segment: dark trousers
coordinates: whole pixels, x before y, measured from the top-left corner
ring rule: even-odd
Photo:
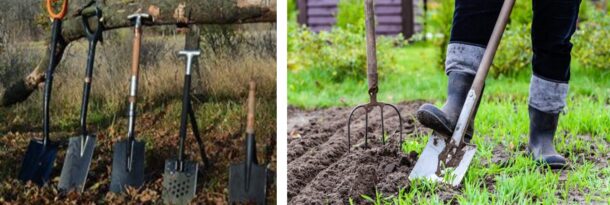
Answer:
[[[532,60],[533,73],[539,77],[551,81],[562,83],[568,83],[570,76],[570,66],[572,45],[570,42],[571,37],[575,31],[579,8],[581,0],[531,0],[533,4],[533,16],[531,33],[532,39],[532,45],[534,54]],[[494,26],[502,6],[504,0],[456,0],[450,43],[461,43],[485,47],[489,40]]]

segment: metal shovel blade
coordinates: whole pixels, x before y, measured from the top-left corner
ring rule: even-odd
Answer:
[[[231,165],[230,169],[229,178],[229,204],[240,203],[244,203],[249,204],[254,203],[260,205],[266,204],[266,190],[267,178],[268,170],[263,166],[256,164],[252,163],[250,173],[247,173],[245,163],[239,163],[241,164]],[[249,174],[248,180],[246,180]]]
[[[163,176],[163,188],[162,197],[165,204],[173,204],[177,205],[188,204],[194,198],[196,194],[197,178],[198,168],[197,164],[191,161],[186,161],[182,163],[184,167],[183,171],[179,171],[178,166],[178,160],[166,160],[165,166],[165,170]]]
[[[116,143],[113,148],[114,151],[113,156],[110,191],[117,193],[123,192],[127,186],[135,187],[137,188],[142,186],[144,181],[144,150],[145,146],[143,142],[134,141],[132,165],[132,169],[128,171],[128,159],[127,155],[128,151],[129,140],[123,140]]]
[[[32,139],[29,144],[23,160],[21,169],[19,175],[19,179],[24,182],[31,181],[41,186],[45,184],[49,180],[57,153],[58,149],[58,145],[54,143],[49,142],[45,148],[42,140],[36,140]]]
[[[70,191],[75,190],[80,193],[84,191],[85,184],[89,169],[91,164],[92,158],[96,144],[96,137],[92,135],[87,135],[85,139],[84,148],[82,145],[82,136],[77,136],[69,138],[69,144],[60,177],[59,184],[59,189],[63,191]]]
[[[425,179],[450,184],[453,186],[459,185],[465,174],[473,158],[476,151],[476,146],[472,144],[466,144],[461,150],[463,154],[460,159],[454,159],[460,162],[455,166],[451,166],[447,161],[439,159],[446,146],[445,138],[434,132],[429,138],[426,146],[420,156],[409,176],[409,180],[420,179]]]

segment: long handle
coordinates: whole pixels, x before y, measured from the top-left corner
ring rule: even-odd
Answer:
[[[136,104],[137,92],[139,69],[139,57],[140,51],[142,30],[140,26],[136,25],[134,34],[132,55],[131,76],[130,86],[129,109],[129,129],[128,134],[130,145],[135,139],[135,130],[136,108]]]
[[[183,162],[185,153],[184,145],[186,137],[187,123],[188,112],[190,109],[189,104],[190,106],[190,100],[191,78],[191,67],[193,56],[188,54],[184,54],[187,56],[186,63],[186,67],[184,84],[181,116],[181,120],[179,150],[179,156],[178,161]]]
[[[211,165],[209,160],[206,154],[204,143],[200,135],[198,125],[197,123],[195,114],[192,106],[192,102],[190,100],[189,103],[189,117],[193,133],[198,144],[200,152],[201,157],[205,167],[210,167]]]
[[[58,19],[53,21],[52,28],[52,34],[50,46],[50,60],[45,76],[45,85],[43,99],[43,148],[46,148],[50,141],[49,137],[50,127],[50,115],[49,110],[51,97],[53,78],[53,74],[57,63],[57,59],[55,55],[57,40],[59,34],[60,36],[62,21]]]
[[[511,11],[516,0],[505,0],[503,6],[499,15],[491,36],[474,80],[458,119],[455,130],[452,136],[453,141],[456,146],[460,144],[465,132],[471,117],[474,113],[476,103],[481,96],[484,83],[490,67],[492,63],[509,18]]]
[[[374,0],[365,0],[365,20],[366,32],[367,54],[367,76],[369,89],[368,90],[371,102],[377,102],[376,95],[378,91],[378,78],[377,65],[376,46],[375,23]]]
[[[250,182],[250,174],[253,164],[258,164],[256,156],[256,147],[254,131],[255,103],[255,93],[256,85],[254,81],[250,81],[250,87],[248,101],[247,127],[246,132],[246,154],[245,169],[246,177],[245,177],[246,191],[248,191]]]
[[[97,42],[90,39],[89,44],[89,48],[86,68],[83,89],[83,95],[81,107],[81,130],[84,139],[87,134],[88,136],[87,125],[87,117],[88,105],[91,88],[93,68],[94,61]]]

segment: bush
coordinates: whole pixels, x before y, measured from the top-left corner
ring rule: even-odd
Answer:
[[[365,23],[364,4],[364,0],[340,0],[337,6],[338,10],[336,16],[336,27],[356,33],[363,34],[365,30]]]
[[[503,36],[499,47],[493,62],[490,72],[492,76],[496,77],[502,75],[512,75],[521,71],[525,70],[530,67],[531,59],[533,51],[532,51],[530,31],[530,24],[522,24],[512,23],[508,27]]]
[[[589,21],[581,23],[579,29],[575,34],[573,40],[574,46],[573,55],[577,61],[581,63],[583,67],[610,71],[610,65],[609,61],[610,57],[610,42],[607,40],[610,39],[610,16],[601,12],[594,12],[590,14],[593,16]]]
[[[304,27],[298,27],[292,24],[289,33],[288,68],[293,71],[298,71],[305,70],[315,72],[324,79],[330,79],[335,82],[340,82],[348,78],[359,79],[366,79],[366,40],[363,34],[356,33],[340,28],[336,28],[329,32],[314,33]],[[384,37],[378,37],[377,44],[378,70],[381,76],[390,71],[392,66],[396,64],[396,55],[393,48],[394,44],[399,42],[398,38]]]

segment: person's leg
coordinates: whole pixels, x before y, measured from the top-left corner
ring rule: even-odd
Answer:
[[[447,48],[447,52],[445,64],[445,70],[448,77],[448,89],[447,99],[444,106],[440,109],[431,104],[425,104],[421,106],[417,113],[417,118],[419,122],[442,135],[449,136],[452,134],[458,117],[464,103],[467,93],[471,86],[475,75],[492,32],[504,0],[456,0],[450,42]],[[472,122],[464,138],[468,141],[472,138]]]
[[[528,150],[537,161],[547,164],[554,168],[560,168],[566,166],[566,161],[564,157],[557,153],[553,145],[553,139],[558,123],[560,113],[566,105],[566,99],[568,91],[568,82],[570,78],[571,45],[570,40],[576,28],[580,0],[533,0],[534,18],[532,24],[532,43],[534,54],[532,61],[533,73],[530,84],[529,106],[530,126],[530,133]]]

